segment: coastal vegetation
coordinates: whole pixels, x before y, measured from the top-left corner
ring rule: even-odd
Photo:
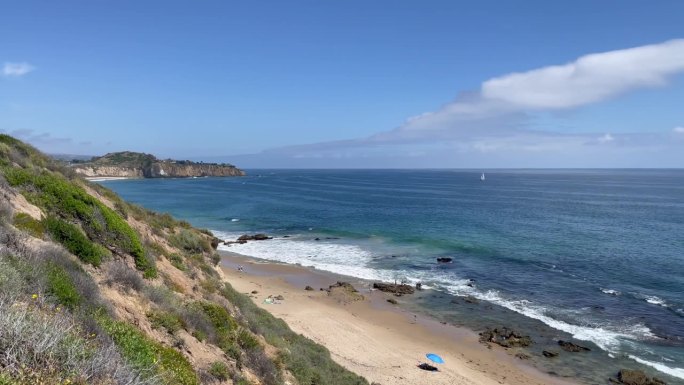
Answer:
[[[245,295],[235,291],[216,267],[221,260],[215,250],[216,241],[210,231],[194,229],[189,223],[127,203],[105,187],[85,181],[63,164],[45,156],[33,148],[7,135],[0,135],[0,193],[4,198],[0,204],[0,352],[0,384],[203,384],[220,383],[277,385],[286,383],[303,385],[326,384],[368,384],[365,380],[333,362],[327,349],[291,331],[285,323],[259,308]]]

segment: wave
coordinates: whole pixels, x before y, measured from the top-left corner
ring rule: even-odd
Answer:
[[[629,355],[629,357],[638,362],[645,365],[653,367],[659,371],[684,380],[684,368],[670,367],[664,364],[656,362],[649,361],[638,357],[633,355]]]
[[[616,290],[610,289],[600,288],[600,289],[603,293],[615,296],[619,296],[621,293],[621,292]]]

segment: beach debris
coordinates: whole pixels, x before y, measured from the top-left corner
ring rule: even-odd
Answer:
[[[438,263],[452,263],[453,259],[454,258],[448,257],[438,257],[437,260]]]
[[[305,287],[306,292],[307,291],[313,291],[314,289],[314,288],[308,285]]]
[[[523,360],[529,359],[530,357],[529,355],[523,352],[517,352],[515,355],[516,358]]]
[[[417,367],[423,370],[430,371],[438,371],[440,370],[436,367],[426,363],[422,363],[418,365],[417,366]]]
[[[390,299],[387,299],[387,303],[388,302],[392,304],[397,305],[398,303],[398,301],[392,298],[388,298]]]
[[[563,350],[570,352],[572,352],[591,351],[591,349],[583,346],[577,345],[571,342],[567,341],[559,340],[558,343]]]
[[[480,342],[490,343],[494,343],[506,348],[517,347],[526,347],[531,345],[533,341],[529,336],[524,336],[513,330],[503,327],[501,328],[488,328],[484,331],[480,333]]]
[[[377,282],[373,284],[373,288],[385,292],[393,293],[397,294],[413,294],[415,291],[414,287],[407,284],[394,284]]]
[[[546,357],[549,358],[553,358],[558,356],[559,354],[558,352],[543,350],[542,354]]]
[[[264,299],[263,303],[266,304],[281,304],[281,302],[279,301],[285,300],[283,299],[285,298],[280,295],[276,296],[270,295],[268,297]]]
[[[282,296],[282,295],[278,295],[273,297],[276,301],[277,300],[281,301],[286,299]]]
[[[635,385],[666,385],[666,382],[656,377],[651,378],[646,375],[643,371],[637,370],[621,369],[616,378],[610,378],[609,381],[614,384]]]

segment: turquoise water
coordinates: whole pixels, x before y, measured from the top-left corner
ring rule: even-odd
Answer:
[[[684,382],[684,170],[523,170],[486,172],[486,181],[480,181],[480,171],[320,170],[251,170],[248,177],[117,181],[101,182],[129,200],[158,211],[169,212],[230,240],[246,232],[267,232],[277,239],[231,246],[230,250],[255,257],[305,265],[360,278],[420,282],[434,290],[415,299],[414,305],[450,322],[477,328],[502,324],[528,329],[538,343],[538,350],[560,338],[571,338],[593,348],[591,354],[568,354],[555,361],[533,358],[533,362],[548,371],[580,378],[589,383],[601,382],[620,367],[640,367],[673,383]],[[480,299],[480,305],[454,305],[451,299],[468,295]],[[437,256],[453,257],[452,264],[436,264]]]

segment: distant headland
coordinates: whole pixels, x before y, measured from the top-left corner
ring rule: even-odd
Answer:
[[[160,178],[179,178],[212,176],[213,177],[244,176],[245,172],[231,164],[221,163],[211,163],[195,162],[187,160],[173,160],[169,159],[163,160],[157,159],[154,155],[135,152],[126,151],[110,153],[100,157],[94,157],[89,160],[72,160],[70,164],[74,171],[86,177]]]

